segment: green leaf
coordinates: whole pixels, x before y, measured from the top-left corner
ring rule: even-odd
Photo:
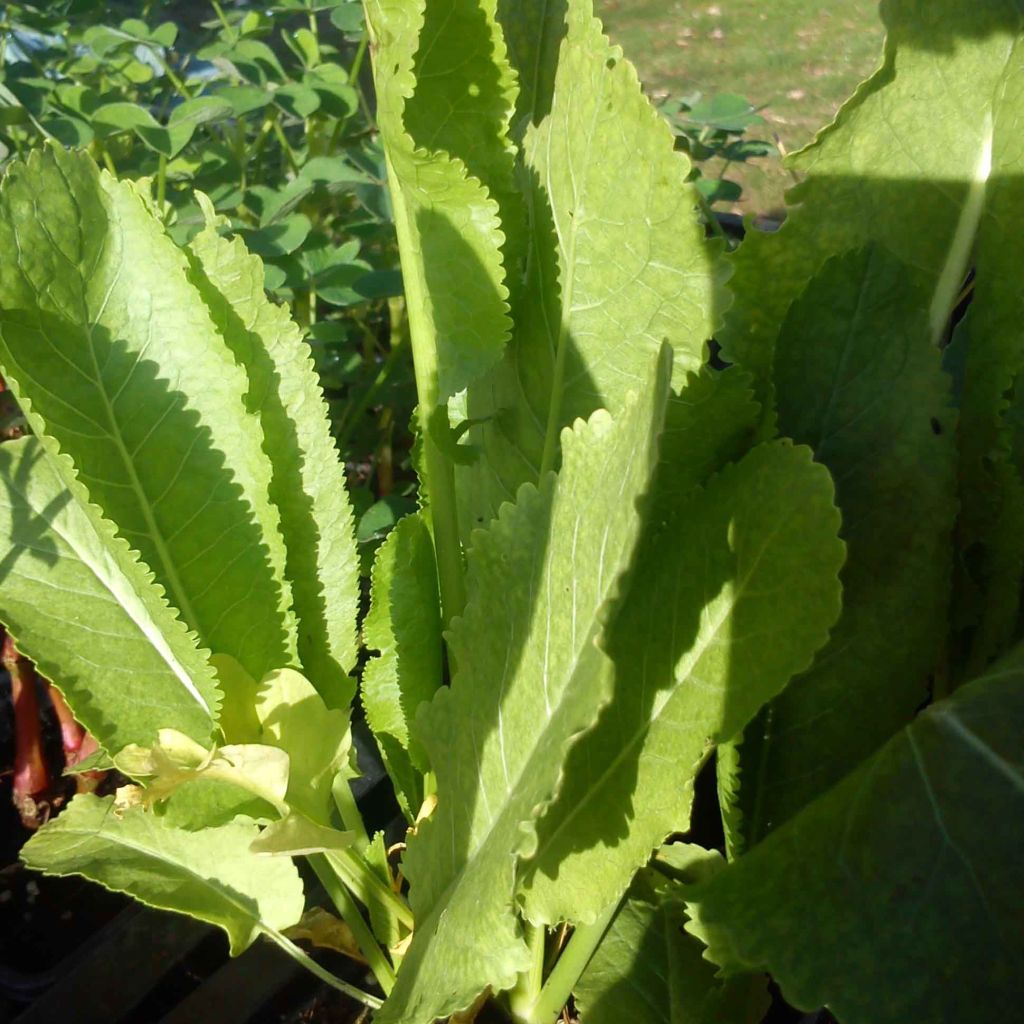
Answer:
[[[146,781],[142,799],[147,806],[165,799],[182,787],[197,781],[217,781],[246,791],[282,811],[289,782],[289,756],[282,750],[263,744],[231,744],[208,749],[176,730],[163,728],[158,731],[158,742],[148,748],[133,744],[114,755],[114,763],[118,770],[132,778]]]
[[[269,82],[284,82],[289,79],[275,53],[265,42],[251,38],[242,38],[233,44],[224,55],[238,70],[242,76],[252,83],[265,85]]]
[[[302,168],[296,178],[279,190],[265,202],[261,211],[260,222],[263,227],[274,224],[292,213],[298,205],[316,191],[321,190],[329,195],[338,195],[354,191],[360,185],[370,184],[371,180],[365,173],[344,160],[324,157],[312,157]]]
[[[384,540],[403,518],[417,512],[417,502],[415,498],[392,494],[375,502],[361,515],[357,529],[357,539],[361,546]],[[422,552],[421,539],[417,538],[416,548]],[[436,576],[436,569],[431,569],[427,577]],[[425,563],[416,559],[417,563],[425,569]]]
[[[228,116],[231,112],[230,106],[221,100],[209,97],[182,103],[172,114],[167,126],[161,125],[147,109],[137,104],[126,102],[113,102],[99,107],[92,115],[92,125],[100,129],[104,137],[124,131],[132,131],[147,147],[164,156],[172,157],[181,152],[191,139],[196,127],[200,124]]]
[[[337,118],[348,118],[359,109],[359,92],[349,81],[348,73],[337,64],[323,63],[303,75],[303,84],[316,92],[320,99],[320,110],[324,113]],[[337,162],[335,157],[331,162]]]
[[[363,26],[364,19],[362,5],[355,2],[340,4],[332,9],[330,17],[333,25],[340,31],[347,33],[358,32]]]
[[[354,535],[354,517],[345,484],[345,472],[333,441],[327,412],[309,349],[287,311],[265,297],[262,264],[237,241],[222,239],[211,224],[189,245],[193,260],[191,276],[225,342],[248,376],[246,411],[257,417],[262,429],[263,449],[271,464],[270,498],[279,512],[294,610],[299,626],[298,656],[302,667],[332,706],[348,707],[354,695],[354,684],[347,674],[355,664],[357,647],[355,626],[359,599],[359,562]]]
[[[419,395],[421,405],[430,410],[461,390],[498,362],[510,332],[501,248],[503,240],[497,204],[484,185],[469,175],[463,162],[443,152],[417,148],[405,119],[407,98],[420,88],[412,70],[425,10],[424,0],[368,0],[366,7],[369,32],[374,44],[374,66],[379,124],[385,148],[389,182],[403,267],[410,326],[415,343],[436,354],[437,376],[429,385],[431,393]],[[440,64],[461,62],[468,42],[448,33],[438,37],[436,59]]]
[[[59,116],[61,117],[48,117],[41,122],[42,126],[63,145],[70,147],[83,147],[92,142],[94,135],[92,127],[85,121],[76,117]]]
[[[276,89],[272,94],[273,102],[286,112],[298,118],[306,118],[313,114],[320,107],[320,98],[318,93],[312,89],[295,84],[289,84]]]
[[[521,136],[520,179],[530,227],[525,276],[513,307],[515,334],[500,367],[469,391],[469,418],[479,421],[469,438],[484,454],[473,467],[459,470],[464,535],[472,525],[488,522],[524,481],[536,481],[540,472],[557,466],[560,429],[601,406],[615,414],[625,394],[644,378],[650,357],[667,338],[674,351],[674,382],[677,387],[705,362],[705,345],[725,304],[720,246],[707,243],[695,212],[698,197],[687,179],[690,167],[685,155],[675,152],[672,131],[643,96],[635,70],[605,38],[587,0],[552,7],[567,8],[567,26],[554,14],[550,23],[537,25],[543,4],[500,4],[499,17],[513,41],[509,51],[522,83],[529,78],[531,99],[516,112],[517,137]]]
[[[267,90],[250,85],[224,86],[216,91],[215,96],[229,103],[236,117],[244,117],[249,114],[263,109],[272,102],[272,93]]]
[[[595,643],[640,531],[639,503],[653,470],[670,374],[669,353],[664,348],[640,396],[629,400],[617,420],[602,411],[563,434],[564,464],[559,476],[546,475],[540,490],[524,485],[516,505],[506,505],[489,530],[476,533],[468,561],[466,611],[451,627],[450,648],[456,668],[451,687],[441,689],[416,722],[436,776],[438,804],[433,816],[419,823],[403,863],[417,924],[399,979],[379,1018],[382,1024],[430,1020],[466,1008],[484,988],[504,989],[531,963],[512,910],[515,858],[529,854],[535,842],[533,819],[557,791],[568,746],[594,719],[610,695],[610,665]]]
[[[1024,956],[1020,909],[1024,902],[1020,858],[1024,787],[1024,651],[1019,647],[984,677],[964,686],[953,698],[934,704],[847,777],[706,884],[688,894],[695,921],[689,928],[709,944],[708,956],[729,971],[769,969],[789,1002],[806,1011],[825,1004],[843,1024],[904,1024],[908,1021],[949,1022],[1013,1019],[1019,1012],[1021,968]]]
[[[694,182],[697,189],[709,204],[720,203],[729,203],[736,202],[742,194],[742,187],[737,183],[729,180],[701,177]]]
[[[404,294],[403,282],[400,270],[375,270],[360,276],[353,284],[353,289],[360,295],[368,299],[374,299],[399,297]]]
[[[210,660],[216,674],[223,697],[218,724],[225,739],[230,743],[250,743],[260,741],[261,726],[255,710],[257,684],[234,658],[226,655],[213,655]]]
[[[239,232],[251,252],[265,259],[285,256],[295,251],[304,243],[311,229],[311,221],[302,213],[291,215],[258,230],[243,230]]]
[[[154,42],[166,48],[172,48],[177,38],[178,31],[178,27],[173,21],[164,22],[157,26],[149,32],[149,38]]]
[[[96,56],[102,59],[109,56],[117,50],[134,48],[136,40],[128,34],[106,26],[89,26],[82,35],[83,44],[91,49]]]
[[[722,93],[699,101],[681,115],[681,119],[696,125],[720,131],[740,133],[757,124],[763,124],[764,120],[746,98],[736,94]]]
[[[380,653],[367,662],[363,672],[361,694],[368,724],[373,732],[407,820],[414,821],[423,801],[422,773],[430,768],[424,751],[412,738],[410,727],[421,704],[429,700],[443,681],[441,629],[437,575],[432,539],[422,512],[402,518],[378,551],[373,567],[370,610],[363,625],[363,645]]]
[[[615,665],[615,693],[595,726],[569,754],[562,790],[538,827],[537,849],[522,884],[526,916],[535,922],[592,921],[625,891],[633,874],[670,833],[689,830],[694,775],[713,745],[729,739],[798,672],[808,667],[840,612],[839,569],[844,558],[831,481],[825,469],[812,463],[809,449],[776,442],[757,448],[684,501],[658,502],[639,548],[630,581],[602,645]],[[662,463],[658,474],[672,478],[672,464]]]
[[[877,246],[828,261],[792,308],[779,336],[774,360],[779,428],[797,442],[810,445],[835,480],[848,556],[842,572],[843,612],[829,643],[810,670],[795,679],[750,728],[739,749],[738,812],[745,841],[752,845],[849,772],[909,720],[928,695],[929,680],[945,639],[951,568],[948,547],[956,511],[955,415],[950,406],[950,385],[929,335],[927,293],[913,286],[911,272],[897,259]]]
[[[264,829],[249,847],[253,853],[281,856],[297,856],[347,848],[353,844],[354,834],[316,824],[300,814],[291,814]]]
[[[68,776],[82,775],[92,772],[104,772],[113,769],[113,761],[104,749],[100,748],[96,750],[91,754],[73,764],[66,764],[61,775]]]
[[[132,743],[151,745],[160,726],[173,727],[203,743],[210,741],[220,697],[207,658],[170,607],[152,576],[88,499],[66,456],[53,453],[52,442],[28,437],[0,445],[0,589],[0,618],[25,655],[32,658],[44,676],[55,681],[77,717],[102,746],[114,752]]]
[[[659,443],[660,467],[654,494],[658,510],[670,511],[675,504],[690,497],[696,487],[706,484],[711,477],[730,462],[736,461],[752,447],[760,412],[759,406],[753,401],[750,377],[735,368],[716,373],[705,367],[698,373],[691,374],[678,394],[670,395],[664,430]]]
[[[727,357],[754,373],[759,398],[768,396],[775,339],[789,308],[827,258],[877,240],[907,264],[909,274],[929,291],[931,337],[940,339],[968,269],[972,248],[990,201],[992,183],[1002,174],[1021,174],[1016,135],[1020,57],[1013,38],[1020,30],[1020,10],[1013,0],[998,0],[979,8],[952,0],[894,0],[881,8],[887,31],[883,62],[810,146],[789,158],[789,167],[808,178],[790,192],[785,230],[775,233],[750,231],[732,260],[736,272],[730,283],[736,299],[717,337]]]
[[[156,807],[155,812],[166,826],[195,831],[237,822],[248,824],[268,824],[278,819],[280,810],[271,803],[254,795],[251,791],[222,780],[200,777],[177,789]]]
[[[234,112],[232,104],[221,96],[205,96],[188,100],[178,105],[172,110],[168,122],[170,128],[182,128],[189,125],[192,129],[202,124],[215,123],[231,117]]]
[[[589,1024],[621,1024],[624,1020],[641,1024],[760,1024],[770,1004],[764,977],[742,975],[724,981],[715,977],[715,967],[702,957],[703,945],[682,929],[686,920],[683,885],[650,868],[640,872],[574,989],[575,1004],[582,1020]],[[697,848],[683,848],[702,861],[700,874],[713,874],[722,861],[716,854]],[[678,858],[680,847],[667,847]]]
[[[416,87],[405,108],[405,127],[416,144],[425,150],[445,153],[463,162],[470,176],[481,182],[498,205],[503,238],[501,244],[507,287],[515,294],[523,272],[526,213],[515,177],[515,150],[509,136],[518,83],[507,58],[502,32],[496,20],[497,0],[430,0],[426,5],[415,58]],[[452,74],[452,65],[457,58],[458,74]]]
[[[309,67],[315,66],[320,61],[320,51],[317,38],[308,28],[300,28],[295,32],[294,39],[303,56],[305,64]]]
[[[22,849],[21,858],[29,867],[47,874],[84,876],[114,891],[123,892],[150,906],[182,913],[218,926],[228,934],[232,956],[242,953],[261,933],[290,927],[302,916],[303,887],[294,865],[285,858],[261,857],[248,851],[259,830],[254,825],[234,824],[192,832],[166,827],[157,816],[138,808],[117,814],[112,799],[83,794],[76,796],[64,812],[36,834]]]
[[[268,674],[259,685],[256,708],[262,727],[264,742],[270,743],[287,753],[290,763],[287,803],[317,824],[328,824],[333,801],[331,788],[336,774],[348,761],[351,745],[348,708],[329,709],[311,683],[295,670],[284,669]]]
[[[140,105],[128,102],[112,102],[99,107],[93,112],[92,117],[93,124],[110,132],[133,129],[140,126],[155,129],[160,127],[159,123],[146,108]]]
[[[48,148],[9,168],[0,192],[0,246],[13,256],[0,264],[0,364],[36,432],[51,436],[72,460],[89,496],[137,551],[204,647],[234,656],[254,678],[295,659],[295,639],[277,513],[267,497],[272,467],[262,451],[260,422],[244,408],[249,382],[215,327],[199,294],[187,279],[188,261],[165,234],[136,189],[99,172],[88,156]]]

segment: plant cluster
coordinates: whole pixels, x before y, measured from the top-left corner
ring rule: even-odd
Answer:
[[[114,175],[133,180],[151,179],[160,216],[174,239],[184,245],[205,223],[196,192],[204,193],[223,220],[219,230],[241,237],[264,261],[266,290],[276,301],[289,301],[316,353],[318,370],[332,405],[334,428],[344,454],[353,458],[364,478],[380,471],[386,497],[394,476],[389,444],[396,421],[403,430],[414,402],[402,341],[401,285],[380,150],[365,89],[367,43],[361,5],[353,0],[292,0],[262,7],[192,4],[190,19],[174,18],[167,4],[118,6],[81,0],[76,2],[5,4],[0,23],[0,158],[20,157],[46,140],[86,149]],[[365,413],[387,404],[386,423]],[[207,18],[197,24],[194,14],[203,7]]]
[[[741,199],[743,191],[740,183],[726,176],[735,165],[778,155],[778,145],[765,139],[746,137],[749,130],[759,128],[766,123],[756,107],[743,97],[732,93],[721,93],[707,97],[697,92],[663,101],[658,108],[672,126],[677,138],[677,147],[689,156],[693,164],[691,176],[702,199],[711,207],[717,204],[732,205]],[[716,171],[713,176],[700,166],[710,162]]]
[[[0,366],[34,433],[0,446],[0,622],[59,689],[102,749],[78,768],[115,767],[130,781],[113,796],[80,795],[24,847],[28,865],[77,875],[223,927],[236,954],[262,934],[393,1024],[469,1018],[490,997],[521,1023],[550,1024],[572,997],[584,1022],[759,1022],[768,1011],[768,975],[792,1004],[856,1024],[1012,1019],[1019,1010],[1024,769],[1024,466],[1020,408],[1024,314],[1013,253],[1021,245],[1024,16],[1016,0],[891,0],[883,64],[792,165],[806,175],[781,232],[751,234],[734,254],[706,234],[689,161],[584,0],[366,0],[383,152],[401,258],[416,382],[418,502],[375,553],[369,611],[360,619],[354,516],[301,330],[264,293],[264,265],[200,198],[206,226],[186,243],[172,234],[151,191],[52,145],[9,167],[0,198]],[[366,829],[352,794],[351,717],[364,711],[410,828],[398,866]],[[314,935],[295,862],[304,857],[323,883],[385,999],[329,976],[292,938]],[[712,806],[694,814],[699,781]]]

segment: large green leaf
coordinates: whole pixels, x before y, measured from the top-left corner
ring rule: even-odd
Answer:
[[[964,1022],[1014,1020],[1019,1016],[1024,959],[1024,876],[1020,870],[1024,814],[1024,649],[1018,648],[984,677],[964,687],[952,698],[933,705],[840,783],[690,896],[696,921],[690,928],[709,944],[709,957],[730,971],[769,969],[790,1002],[808,1011],[825,1004],[843,1024],[960,1024]]]
[[[957,0],[891,0],[882,7],[887,33],[883,62],[810,146],[790,158],[791,167],[808,178],[789,193],[790,210],[784,227],[776,233],[750,232],[733,259],[735,301],[718,336],[727,355],[755,374],[760,395],[769,392],[775,339],[790,306],[827,258],[876,240],[907,263],[908,274],[928,289],[932,338],[940,338],[961,288],[984,213],[991,209],[992,184],[1000,175],[1021,174],[1016,127],[1020,107],[1014,99],[1021,67],[1017,44],[1022,17],[1017,0],[997,0],[976,6]]]
[[[686,919],[682,882],[646,867],[638,875],[574,989],[575,1005],[584,1024],[737,1024],[759,1024],[770,1004],[764,977],[742,975],[724,980],[715,978],[715,966],[703,958],[703,945],[683,930]],[[681,880],[694,881],[719,869],[722,858],[698,847],[674,846],[665,849],[673,855],[675,871],[686,861]]]
[[[8,168],[0,193],[0,248],[7,255],[0,265],[0,364],[36,432],[52,436],[72,461],[90,496],[144,560],[205,647],[232,655],[254,676],[295,660],[295,639],[277,514],[269,500],[270,464],[260,447],[261,426],[242,404],[248,384],[186,275],[188,265],[133,187],[98,171],[90,157],[49,147]]]
[[[484,988],[507,989],[530,959],[513,910],[515,858],[532,850],[534,817],[558,788],[567,749],[581,731],[591,726],[611,691],[610,665],[595,643],[609,602],[614,597],[640,530],[639,502],[654,467],[670,372],[667,348],[663,350],[639,397],[630,400],[616,420],[603,411],[562,434],[565,460],[560,474],[546,476],[540,489],[524,485],[516,505],[506,505],[488,531],[476,533],[469,557],[467,611],[451,628],[450,644],[457,669],[450,688],[442,689],[420,715],[418,730],[436,776],[438,805],[432,817],[420,823],[403,862],[417,926],[399,978],[379,1020],[417,1024],[466,1008]]]
[[[529,230],[524,282],[514,294],[514,335],[501,365],[470,389],[468,412],[475,425],[469,437],[483,452],[475,464],[461,470],[463,533],[488,521],[524,481],[536,482],[541,472],[557,466],[561,428],[603,406],[615,414],[626,394],[644,379],[651,354],[667,339],[675,353],[674,376],[677,387],[704,362],[705,345],[725,304],[718,244],[707,244],[695,212],[697,197],[687,180],[688,158],[675,151],[672,133],[643,95],[634,69],[607,40],[588,0],[551,5],[529,0],[521,5],[500,4],[499,17],[516,39],[509,50],[530,97],[517,115],[517,137],[521,137],[519,177],[524,191]]]
[[[355,543],[353,514],[345,486],[345,473],[332,439],[327,413],[309,350],[286,309],[270,302],[264,294],[262,262],[247,253],[240,240],[221,239],[211,224],[189,246],[193,256],[192,277],[226,343],[248,375],[247,409],[260,419],[263,447],[272,464],[270,496],[280,514],[286,553],[286,567],[298,623],[298,655],[304,671],[333,706],[348,707],[355,688],[347,674],[355,664],[359,561]]]
[[[430,60],[446,73],[421,82],[412,70],[424,24],[426,0],[365,0],[368,30],[374,43],[374,67],[379,123],[385,150],[397,235],[403,259],[403,274],[411,332],[425,350],[436,354],[436,378],[420,366],[419,401],[429,410],[461,390],[500,359],[511,327],[508,317],[501,250],[503,240],[496,202],[482,183],[469,174],[463,161],[440,150],[422,148],[432,143],[435,135],[423,113],[435,100],[446,106],[456,97],[446,96],[447,70],[488,42],[475,34],[471,44],[430,19],[434,53]],[[452,14],[465,13],[470,20],[457,19],[453,27],[466,24],[475,32],[491,33],[482,14],[474,16],[475,3],[454,1],[446,6]],[[469,108],[488,109],[492,83],[454,76],[458,99],[469,99],[471,84],[480,90],[484,103]],[[426,139],[414,138],[405,117],[407,101],[416,91],[417,101],[411,110]]]
[[[106,750],[115,752],[132,743],[149,746],[161,727],[175,728],[201,742],[210,740],[220,699],[212,669],[144,566],[88,501],[66,457],[53,452],[53,443],[30,437],[0,445],[0,619],[44,675],[56,681],[80,720]]]
[[[441,628],[435,559],[430,533],[422,512],[401,520],[378,551],[373,567],[370,609],[364,622],[363,637],[366,648],[380,652],[366,663],[362,677],[361,696],[368,723],[373,732],[402,808],[410,822],[415,819],[423,800],[422,774],[429,768],[424,750],[411,734],[411,724],[420,705],[430,699],[443,681]]]
[[[615,665],[615,694],[594,727],[570,753],[561,791],[539,826],[535,860],[528,865],[522,890],[527,916],[536,922],[592,921],[628,887],[630,878],[668,834],[689,829],[694,775],[713,744],[729,739],[798,672],[806,668],[840,612],[839,570],[843,557],[831,480],[807,448],[776,442],[759,447],[675,507],[656,506],[659,512],[643,538],[623,605],[602,643]],[[671,474],[672,464],[662,463],[658,475]]]
[[[844,610],[828,644],[809,671],[796,678],[750,727],[739,749],[738,797],[730,798],[740,815],[732,821],[737,844],[754,843],[840,779],[911,719],[924,699],[945,638],[951,567],[949,548],[956,509],[955,415],[950,407],[950,384],[928,332],[928,299],[899,260],[876,246],[833,259],[823,267],[793,307],[780,334],[774,359],[779,428],[798,442],[808,444],[834,477],[848,555],[842,574]]]
[[[124,811],[115,810],[113,798],[83,794],[74,798],[66,810],[32,838],[22,850],[21,857],[30,868],[57,875],[81,875],[115,891],[127,893],[150,906],[185,914],[221,927],[228,934],[232,956],[241,953],[263,932],[277,932],[294,924],[301,917],[304,900],[301,880],[293,863],[286,857],[259,856],[248,849],[259,833],[256,826],[237,823],[191,832],[165,826],[159,817],[139,807]]]

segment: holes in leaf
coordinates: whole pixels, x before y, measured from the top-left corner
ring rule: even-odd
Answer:
[[[930,423],[933,434],[938,436],[943,434],[943,429],[939,420],[931,416]]]

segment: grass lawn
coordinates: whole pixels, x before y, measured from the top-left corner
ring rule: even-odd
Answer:
[[[759,130],[764,137],[776,137],[788,152],[809,142],[819,126],[830,120],[848,94],[874,69],[881,53],[882,29],[877,13],[877,0],[702,0],[696,3],[673,0],[595,0],[611,39],[623,46],[652,96],[657,100],[697,90],[705,94],[738,92],[756,105],[766,105],[763,115],[769,123]],[[757,165],[729,173],[745,187],[739,210],[767,213],[781,206],[783,190],[793,181],[777,161],[763,160]]]

